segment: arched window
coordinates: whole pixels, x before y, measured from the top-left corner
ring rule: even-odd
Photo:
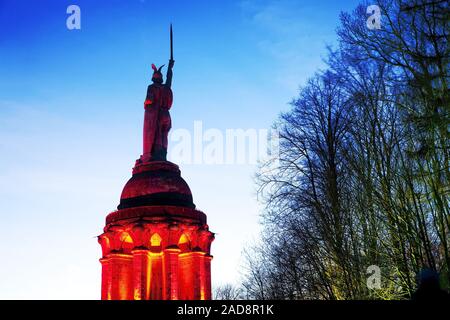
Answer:
[[[132,250],[134,246],[133,241],[133,240],[129,234],[130,233],[124,232],[120,234],[120,247],[123,251],[127,252]]]
[[[162,238],[161,237],[158,233],[154,233],[150,239],[150,246],[153,247],[157,247],[161,246],[161,242]]]
[[[187,235],[183,233],[180,237],[180,238],[178,242],[178,246],[182,252],[188,251],[190,248],[190,241]]]

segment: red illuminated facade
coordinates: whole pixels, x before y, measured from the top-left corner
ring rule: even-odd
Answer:
[[[200,300],[211,299],[211,260],[210,249],[214,236],[209,230],[204,213],[196,209],[192,202],[192,196],[187,184],[181,177],[178,166],[168,161],[151,161],[143,163],[138,162],[133,170],[133,176],[124,187],[118,209],[107,216],[103,234],[98,237],[102,250],[102,279],[101,298],[107,300],[147,300],[151,299],[170,300],[184,299],[189,300]]]
[[[177,165],[165,160],[167,132],[170,128],[170,118],[168,112],[172,99],[163,99],[169,92],[171,97],[170,87],[156,83],[149,87],[145,105],[143,154],[136,162],[131,177],[123,189],[118,209],[107,216],[103,234],[97,238],[102,248],[102,277],[101,298],[105,300],[200,300],[211,299],[211,261],[210,248],[215,235],[209,231],[205,214],[195,208],[189,186],[184,180]],[[159,129],[163,123],[169,123],[167,128]]]

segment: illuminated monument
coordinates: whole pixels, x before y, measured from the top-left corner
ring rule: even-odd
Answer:
[[[144,106],[145,110],[143,144],[143,153],[134,166],[131,177],[123,189],[117,210],[107,216],[104,231],[98,238],[102,248],[102,277],[101,298],[109,300],[128,299],[142,300],[159,299],[163,300],[190,299],[200,300],[211,299],[211,277],[210,266],[211,262],[210,247],[215,235],[209,231],[205,213],[195,209],[190,188],[181,176],[177,165],[166,160],[167,148],[167,137],[171,124],[169,110],[172,104],[172,93],[171,86],[173,65],[172,34],[171,29],[171,52],[165,85],[162,77],[161,70],[152,65],[153,71],[152,83],[148,88]]]

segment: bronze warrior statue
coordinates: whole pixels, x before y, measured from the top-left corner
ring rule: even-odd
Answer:
[[[164,65],[158,68],[152,63],[153,74],[152,79],[152,84],[148,86],[146,98],[144,104],[145,114],[144,119],[143,142],[143,154],[140,160],[145,162],[150,161],[166,161],[168,141],[168,133],[171,127],[171,118],[169,112],[173,100],[173,96],[171,88],[172,80],[172,69],[174,65],[173,54],[173,45],[172,26],[170,26],[170,58],[165,83],[163,83],[163,77],[161,71]]]

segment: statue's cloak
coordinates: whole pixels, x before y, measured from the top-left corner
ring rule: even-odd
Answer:
[[[167,138],[168,132],[171,126],[171,121],[169,111],[172,105],[173,97],[172,91],[169,86],[162,84],[154,84],[148,86],[145,107],[143,139],[144,143],[144,158],[148,159],[153,158],[158,158],[157,154],[161,152],[161,150],[167,150]]]

